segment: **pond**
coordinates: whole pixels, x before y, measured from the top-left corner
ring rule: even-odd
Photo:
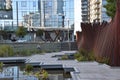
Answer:
[[[48,79],[46,80],[64,80],[68,78],[71,78],[70,72],[75,70],[72,68],[62,68],[62,65],[47,65],[37,66],[33,66],[33,72],[29,73],[31,74],[26,74],[25,71],[25,65],[15,66],[7,66],[9,65],[5,66],[4,65],[3,70],[0,74],[0,80],[39,80],[44,80],[40,77],[39,79],[38,78],[36,75],[36,73],[40,72],[41,69],[43,69],[47,71],[48,75]]]

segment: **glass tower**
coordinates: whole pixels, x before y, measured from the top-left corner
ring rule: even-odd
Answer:
[[[64,26],[64,27],[68,27],[68,22],[70,26],[74,25],[74,0],[0,0],[0,27],[4,28],[2,29],[12,30],[16,30],[16,28],[20,26],[29,27],[50,27],[54,28],[54,27],[56,28]]]

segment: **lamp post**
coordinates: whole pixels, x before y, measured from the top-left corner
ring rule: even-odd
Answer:
[[[69,19],[67,20],[68,22],[68,47],[70,51],[70,44],[69,33]]]
[[[62,16],[62,27],[64,27],[64,20],[65,16],[63,14]]]
[[[65,15],[61,13],[59,13],[58,16],[61,16],[62,22],[62,28],[64,28],[64,23]],[[64,31],[61,31],[60,35],[61,33],[61,36],[59,37],[63,38],[59,41],[64,41]]]
[[[62,27],[64,27],[64,23],[65,15],[60,13],[59,12],[58,16],[62,16]]]

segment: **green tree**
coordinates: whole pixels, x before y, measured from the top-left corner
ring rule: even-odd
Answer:
[[[39,29],[36,31],[36,35],[38,36],[42,36],[43,34],[43,30]]]
[[[21,38],[23,38],[27,33],[27,29],[22,26],[18,28],[16,32],[16,35],[20,37]]]
[[[115,15],[116,11],[116,0],[106,0],[107,2],[107,4],[103,6],[106,8],[106,14],[112,18],[113,19]]]
[[[7,34],[8,36],[7,31],[3,30],[0,30],[0,37],[1,35],[3,39],[7,39]]]

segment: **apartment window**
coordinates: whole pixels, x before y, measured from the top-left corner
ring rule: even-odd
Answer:
[[[21,7],[27,7],[27,2],[25,1],[21,1]]]

